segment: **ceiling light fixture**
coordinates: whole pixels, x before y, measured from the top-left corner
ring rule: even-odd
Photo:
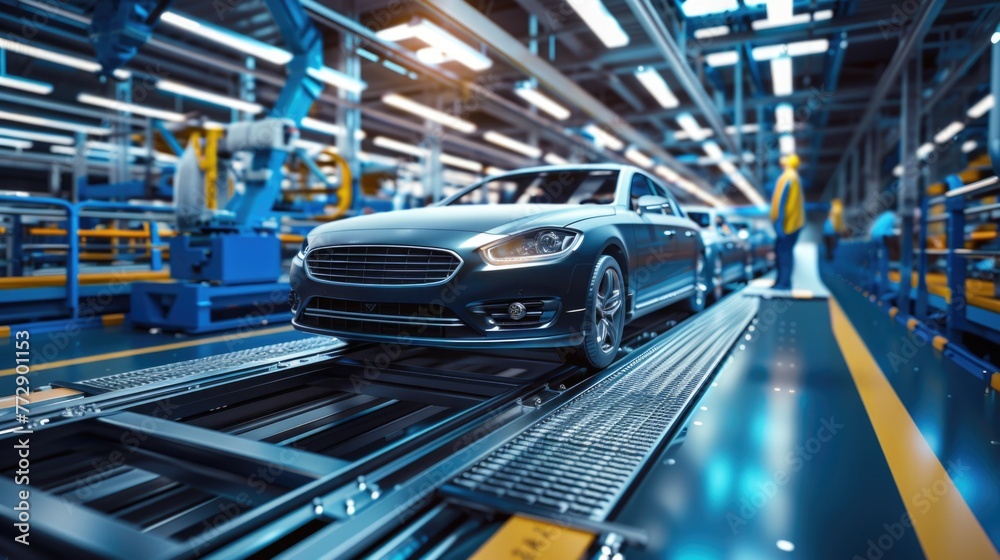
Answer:
[[[681,113],[675,118],[678,124],[687,134],[687,135],[691,140],[700,142],[708,136],[704,134],[704,129],[700,126],[695,118],[689,113]]]
[[[794,131],[795,124],[794,119],[794,109],[789,103],[782,103],[777,106],[775,110],[775,115],[776,121],[775,128],[775,132],[782,133],[790,133]]]
[[[75,142],[74,138],[67,136],[57,135],[4,127],[0,127],[0,136],[10,137],[36,141],[54,144],[69,145],[73,145]]]
[[[659,73],[654,68],[640,67],[633,73],[638,80],[649,92],[663,108],[672,109],[679,106],[679,101],[668,85]]]
[[[551,165],[564,165],[569,163],[568,160],[556,154],[550,152],[550,153],[545,154],[543,160],[547,163]]]
[[[29,141],[25,140],[12,139],[6,138],[0,138],[0,146],[3,146],[13,148],[19,150],[31,149],[33,147],[33,143]]]
[[[47,95],[51,93],[53,89],[53,85],[48,83],[29,79],[16,77],[8,75],[0,75],[0,86],[42,95]]]
[[[739,10],[739,4],[737,0],[687,0],[681,7],[685,16],[689,18],[699,17]]]
[[[290,52],[248,37],[243,36],[222,28],[184,16],[172,11],[167,11],[160,16],[160,21],[187,31],[224,46],[232,48],[251,56],[265,60],[278,65],[284,65],[291,61],[294,56]]]
[[[375,35],[384,40],[397,42],[415,37],[445,56],[442,60],[437,53],[429,60],[437,60],[441,62],[431,62],[427,60],[429,54],[425,53],[423,61],[433,65],[448,60],[454,60],[475,71],[483,71],[494,65],[491,59],[477,50],[428,20],[417,17],[407,23],[395,26],[380,31]]]
[[[730,28],[725,25],[717,26],[698,29],[694,31],[694,37],[698,39],[706,39],[718,37],[730,34]]]
[[[571,115],[570,110],[539,91],[533,84],[527,83],[523,83],[514,88],[514,93],[529,103],[555,118],[559,120],[567,120]]]
[[[636,148],[634,147],[629,147],[624,153],[625,157],[637,165],[646,169],[653,167],[654,161],[648,156]]]
[[[541,156],[542,152],[539,148],[530,145],[494,131],[488,131],[482,136],[485,140],[514,152],[519,153],[528,157],[537,159]]]
[[[78,102],[108,109],[119,112],[126,112],[140,115],[155,119],[174,122],[181,122],[185,121],[187,117],[183,114],[170,111],[157,109],[107,98],[82,93],[77,96]]]
[[[628,35],[623,29],[617,19],[611,14],[600,0],[566,0],[584,22],[598,37],[607,48],[616,48],[628,45],[630,39]]]
[[[790,134],[782,134],[779,139],[779,147],[781,155],[788,155],[796,153],[796,140],[794,136]]]
[[[718,67],[731,66],[737,64],[740,58],[740,53],[737,51],[725,51],[721,52],[711,53],[705,56],[705,60],[706,64],[712,67]]]
[[[967,115],[972,119],[979,119],[994,108],[995,102],[994,94],[989,94],[975,104],[967,111]]]
[[[307,74],[312,77],[327,84],[352,93],[359,93],[363,91],[367,88],[367,84],[363,81],[356,79],[329,67],[324,66],[319,68],[307,68]]]
[[[804,41],[785,44],[768,45],[754,48],[752,51],[752,57],[758,61],[764,61],[786,55],[793,57],[826,53],[829,49],[829,40],[825,39],[816,39],[814,40]]]
[[[954,121],[938,132],[934,137],[934,141],[938,144],[944,144],[952,139],[966,128],[965,124],[958,121]]]
[[[583,130],[596,140],[596,142],[611,150],[618,151],[622,150],[625,146],[624,142],[618,138],[606,132],[595,124],[586,125]]]
[[[438,110],[396,94],[386,94],[381,98],[383,103],[393,107],[413,114],[425,119],[459,131],[468,134],[475,132],[477,128],[475,124],[460,118]]]
[[[770,61],[772,77],[773,92],[775,96],[787,96],[792,94],[794,90],[793,81],[793,73],[792,58],[785,56],[781,57],[775,58]]]
[[[969,140],[962,144],[962,149],[963,153],[970,153],[974,151],[978,148],[978,142],[974,140]]]
[[[168,80],[159,80],[156,84],[157,89],[183,97],[202,101],[206,103],[223,107],[234,109],[251,114],[258,114],[263,111],[263,107],[259,104],[209,92]]]
[[[77,131],[95,135],[108,135],[112,133],[110,128],[91,126],[76,122],[58,120],[15,113],[0,110],[0,120],[8,120],[47,128],[51,128],[76,132]]]

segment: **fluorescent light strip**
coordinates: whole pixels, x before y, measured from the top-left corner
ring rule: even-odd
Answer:
[[[3,146],[13,148],[19,150],[31,149],[33,147],[33,143],[29,141],[25,140],[21,140],[5,138],[0,138],[0,146]]]
[[[694,37],[698,39],[706,39],[728,35],[730,32],[730,28],[725,25],[720,26],[708,27],[694,30]]]
[[[690,113],[682,113],[675,118],[678,124],[687,134],[690,139],[696,141],[702,141],[707,137],[704,133],[704,129],[700,126],[695,118]]]
[[[186,116],[180,113],[152,108],[107,98],[82,93],[77,96],[77,101],[81,103],[97,106],[119,112],[127,112],[145,116],[151,118],[174,122],[182,122],[186,120]]]
[[[51,119],[20,114],[0,110],[0,120],[7,120],[49,128],[72,131],[74,132],[78,131],[95,135],[107,135],[111,134],[111,128],[96,127],[74,122]]]
[[[706,65],[707,64],[712,67],[719,67],[736,65],[739,61],[740,53],[737,51],[725,51],[723,52],[712,53],[705,56]]]
[[[654,170],[654,172],[662,177],[667,180],[673,182],[679,179],[680,175],[668,167],[664,165],[657,165]]]
[[[486,167],[485,171],[487,175],[498,175],[508,173],[508,170],[496,167]]]
[[[786,26],[803,24],[811,22],[811,16],[807,13],[795,15],[785,20],[773,20],[769,18],[760,20],[753,21],[751,25],[753,29],[757,31],[762,30],[782,27]]]
[[[720,170],[722,170],[725,174],[730,175],[739,172],[734,164],[726,160],[718,161],[718,166]]]
[[[779,139],[780,155],[788,155],[796,153],[796,140],[794,136],[790,134],[782,134]]]
[[[172,11],[161,14],[160,21],[185,30],[219,44],[278,65],[284,65],[292,60],[293,55],[287,51],[213,25],[195,20]]]
[[[483,166],[481,163],[468,159],[448,154],[442,153],[440,156],[440,160],[442,164],[461,169],[478,173],[482,172]]]
[[[428,151],[417,146],[385,137],[380,136],[373,139],[373,144],[378,147],[416,157],[427,157]]]
[[[724,160],[725,158],[724,154],[718,144],[712,141],[704,142],[702,146],[705,152],[712,160],[716,162]]]
[[[794,109],[790,104],[784,103],[778,105],[775,110],[775,115],[776,121],[775,128],[775,132],[782,133],[789,133],[793,131],[795,126],[794,117]]]
[[[308,68],[306,73],[310,76],[327,84],[352,93],[360,93],[368,87],[366,83],[331,68],[324,66],[320,68]]]
[[[726,205],[723,201],[706,192],[690,181],[682,177],[678,176],[671,181],[674,184],[694,196],[706,203],[716,207],[725,207]]]
[[[541,92],[536,88],[530,85],[522,84],[514,89],[514,93],[529,103],[555,118],[559,120],[567,120],[571,115],[570,110],[558,103]]]
[[[893,168],[892,173],[895,177],[901,177],[904,173],[904,168],[902,164],[899,164]]]
[[[556,154],[552,153],[548,153],[544,156],[543,160],[547,163],[551,165],[564,165],[569,163],[568,160]]]
[[[657,71],[653,68],[648,68],[640,67],[634,74],[639,81],[649,92],[663,108],[671,109],[679,106],[679,101],[668,85]]]
[[[979,119],[994,108],[995,102],[994,94],[989,94],[974,105],[967,111],[967,115],[972,119]]]
[[[759,131],[759,125],[752,123],[750,124],[744,124],[741,131],[745,134],[750,134],[755,133]],[[731,135],[735,135],[737,131],[736,125],[730,125],[725,128],[727,133]]]
[[[223,107],[234,109],[251,114],[258,114],[263,111],[263,107],[259,104],[245,101],[230,97],[209,92],[168,80],[161,80],[156,83],[157,89],[183,97],[202,101],[206,103]]]
[[[770,60],[782,56],[786,54],[792,57],[826,53],[829,49],[829,41],[826,39],[811,40],[786,44],[780,44],[757,47],[752,50],[753,60],[762,61]]]
[[[948,142],[965,129],[965,124],[958,121],[954,121],[938,132],[934,137],[934,141],[938,144],[944,144]]]
[[[599,143],[610,150],[617,151],[622,150],[625,146],[624,142],[618,138],[606,132],[595,124],[586,125],[583,130],[594,138]]]
[[[421,61],[431,65],[435,65],[450,60],[454,60],[475,71],[483,71],[494,65],[492,60],[474,48],[460,40],[432,22],[422,18],[414,18],[410,22],[384,29],[375,35],[386,41],[397,42],[415,37],[433,48],[434,54],[422,49],[423,55],[418,50],[418,57]]]
[[[337,136],[344,133],[345,129],[342,125],[333,123],[327,123],[311,117],[304,117],[301,121],[302,128],[313,131],[326,134],[333,136]],[[359,129],[356,134],[356,138],[361,139],[365,139],[367,135],[365,131]]]
[[[739,9],[739,5],[737,0],[686,0],[681,8],[685,16],[689,18],[700,17],[734,11]]]
[[[916,156],[920,159],[924,159],[934,152],[935,147],[933,143],[928,142],[920,146],[916,151]]]
[[[730,180],[744,195],[754,206],[766,206],[766,202],[759,193],[741,173],[738,172],[727,175]]]
[[[494,131],[488,131],[482,137],[489,142],[505,148],[509,150],[526,156],[532,158],[539,158],[543,152],[539,148],[530,145]]]
[[[54,144],[68,145],[72,145],[76,142],[73,137],[51,134],[8,128],[4,127],[0,127],[0,136],[11,137]]]
[[[382,96],[382,102],[396,108],[413,114],[467,134],[475,132],[477,128],[474,124],[470,122],[411,100],[397,94],[387,94]]]
[[[789,57],[780,57],[771,60],[770,64],[771,68],[773,92],[775,96],[787,96],[792,94],[794,90],[793,81],[793,72],[792,59]]]
[[[970,140],[963,143],[962,148],[963,153],[970,153],[974,151],[978,148],[978,142],[974,140]]]
[[[52,84],[38,81],[6,75],[0,75],[0,86],[42,95],[47,95],[51,93],[53,89]]]
[[[96,62],[39,48],[22,43],[5,39],[0,39],[0,48],[13,53],[23,55],[88,72],[95,73],[101,71],[101,65]]]
[[[629,36],[623,29],[617,19],[611,14],[600,0],[566,0],[584,22],[598,37],[607,48],[614,48],[626,46],[629,42]]]
[[[624,153],[625,157],[637,165],[644,168],[652,168],[655,162],[648,156],[639,150],[633,147],[629,147]]]
[[[786,21],[793,18],[794,4],[794,0],[767,0],[766,7],[767,19],[774,21]]]
[[[88,150],[105,151],[110,153],[114,153],[120,150],[120,146],[107,142],[89,141],[85,144]],[[153,150],[152,153],[153,158],[160,161],[174,163],[180,160],[177,156]],[[129,155],[149,157],[151,152],[150,150],[144,147],[134,146],[131,145],[126,147]]]

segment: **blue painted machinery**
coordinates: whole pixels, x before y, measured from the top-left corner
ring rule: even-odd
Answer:
[[[211,154],[207,167],[215,166],[216,145],[208,151],[208,142],[216,142],[221,153],[250,155],[250,164],[241,178],[244,189],[230,196],[217,194],[207,168],[196,138],[184,153],[175,175],[174,196],[180,234],[170,240],[171,283],[135,283],[132,287],[130,318],[134,325],[195,333],[260,325],[290,319],[286,301],[289,290],[288,282],[279,282],[282,273],[277,225],[271,210],[281,191],[282,168],[298,136],[298,125],[322,90],[322,84],[310,74],[322,68],[322,38],[298,0],[268,0],[268,6],[294,58],[288,63],[289,77],[276,103],[265,120],[229,124],[223,137],[206,138],[206,154]],[[126,42],[123,47],[97,46],[98,52],[126,53],[134,35],[106,32],[96,38]],[[103,58],[106,73],[113,72],[112,64],[125,62],[126,56]]]

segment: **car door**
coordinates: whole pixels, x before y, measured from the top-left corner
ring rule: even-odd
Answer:
[[[650,179],[653,189],[657,195],[666,199],[669,203],[662,207],[663,216],[653,218],[664,226],[664,237],[666,242],[661,248],[662,260],[669,263],[665,280],[665,289],[669,294],[688,288],[693,288],[695,284],[695,269],[701,246],[697,225],[688,220],[681,210],[677,202],[666,188],[654,180]]]
[[[636,308],[640,309],[649,305],[658,297],[659,288],[663,281],[658,262],[660,258],[660,240],[657,234],[661,226],[653,221],[654,212],[641,212],[638,206],[638,201],[642,196],[653,195],[650,182],[642,175],[637,173],[632,175],[629,192],[629,201],[630,209],[636,224],[634,228],[636,255],[636,268],[631,273],[636,289]]]
[[[741,242],[735,233],[734,229],[725,219],[721,214],[716,214],[715,219],[715,227],[721,241],[723,268],[723,277],[728,281],[738,278],[742,275],[743,265],[745,258]]]
[[[683,256],[682,243],[678,237],[684,234],[678,230],[681,220],[674,216],[667,194],[663,189],[647,176],[637,172],[633,177],[633,186],[637,191],[659,197],[665,201],[663,205],[651,208],[641,209],[642,220],[647,224],[648,238],[650,245],[649,255],[638,272],[648,278],[647,292],[649,304],[654,304],[664,300],[676,290],[685,284],[684,279],[679,277]]]

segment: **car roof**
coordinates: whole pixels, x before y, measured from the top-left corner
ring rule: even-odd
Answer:
[[[537,166],[533,167],[521,168],[490,176],[491,177],[502,177],[512,175],[527,173],[562,171],[593,171],[597,170],[616,171],[629,171],[646,173],[641,169],[631,165],[608,163],[584,163],[574,164],[570,164]]]

